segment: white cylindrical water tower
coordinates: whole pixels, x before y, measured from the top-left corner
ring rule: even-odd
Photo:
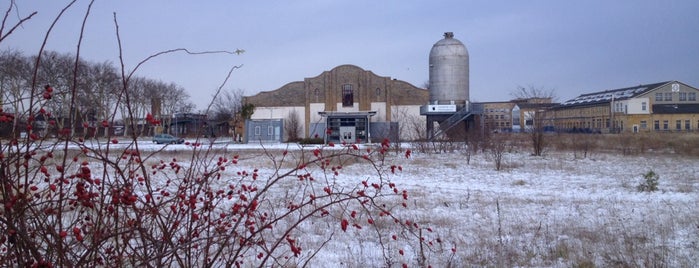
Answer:
[[[445,32],[444,38],[435,43],[432,48],[429,55],[429,90],[430,104],[437,105],[455,105],[463,107],[469,103],[469,57],[468,52],[464,44],[460,41],[454,38],[453,32]]]

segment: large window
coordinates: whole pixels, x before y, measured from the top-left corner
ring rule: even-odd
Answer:
[[[350,107],[354,106],[353,99],[353,89],[351,84],[344,84],[346,85],[342,85],[342,103],[343,107]]]
[[[663,94],[661,93],[656,93],[655,96],[655,101],[662,101],[663,99]]]
[[[681,125],[682,121],[680,120],[676,120],[676,130],[681,130]]]
[[[647,121],[640,121],[640,125],[641,129],[647,129]]]
[[[669,128],[669,121],[667,120],[663,120],[663,130],[668,130]]]
[[[687,92],[679,92],[679,101],[687,101]]]
[[[689,92],[688,95],[688,101],[696,101],[696,92]]]
[[[642,107],[642,111],[646,111],[647,109],[647,103],[645,102],[643,102],[641,103]]]
[[[660,129],[659,124],[659,120],[655,120],[654,123],[654,128],[655,130],[659,130]]]
[[[667,92],[665,93],[664,94],[664,101],[672,101],[672,92]]]
[[[685,128],[686,130],[690,130],[691,128],[691,121],[689,120],[685,120]]]

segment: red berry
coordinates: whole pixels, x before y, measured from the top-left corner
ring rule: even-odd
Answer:
[[[346,219],[342,219],[341,223],[341,227],[343,231],[346,231],[348,225],[348,221]]]

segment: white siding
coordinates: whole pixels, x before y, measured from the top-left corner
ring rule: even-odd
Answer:
[[[310,108],[309,106],[310,112],[310,122],[307,123],[317,123],[324,122],[324,119],[317,113],[325,111],[325,104],[323,103],[310,103]]]
[[[412,140],[424,138],[426,125],[426,117],[420,115],[420,105],[395,105],[391,107],[391,118],[393,122],[399,122],[399,138],[402,140]]]
[[[300,135],[300,136],[304,138],[306,125],[305,118],[305,107],[301,106],[295,106],[293,107],[255,107],[255,111],[251,117],[251,119],[259,120],[270,119],[280,119],[284,120],[288,119],[291,112],[296,111],[302,129]]]
[[[384,102],[372,102],[371,105],[371,111],[377,111],[376,115],[372,116],[371,119],[372,122],[385,122],[386,120],[386,103]]]
[[[628,110],[627,109],[628,114],[650,114],[650,102],[648,98],[647,97],[645,98],[635,98],[627,100]],[[645,103],[645,110],[643,110],[643,103]]]

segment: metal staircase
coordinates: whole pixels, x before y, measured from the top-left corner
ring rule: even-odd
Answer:
[[[457,112],[445,120],[439,123],[439,129],[435,132],[433,134],[429,139],[431,141],[435,140],[438,137],[442,135],[455,126],[469,117],[476,114],[481,114],[483,109],[482,105],[471,105],[472,107],[467,106]]]

